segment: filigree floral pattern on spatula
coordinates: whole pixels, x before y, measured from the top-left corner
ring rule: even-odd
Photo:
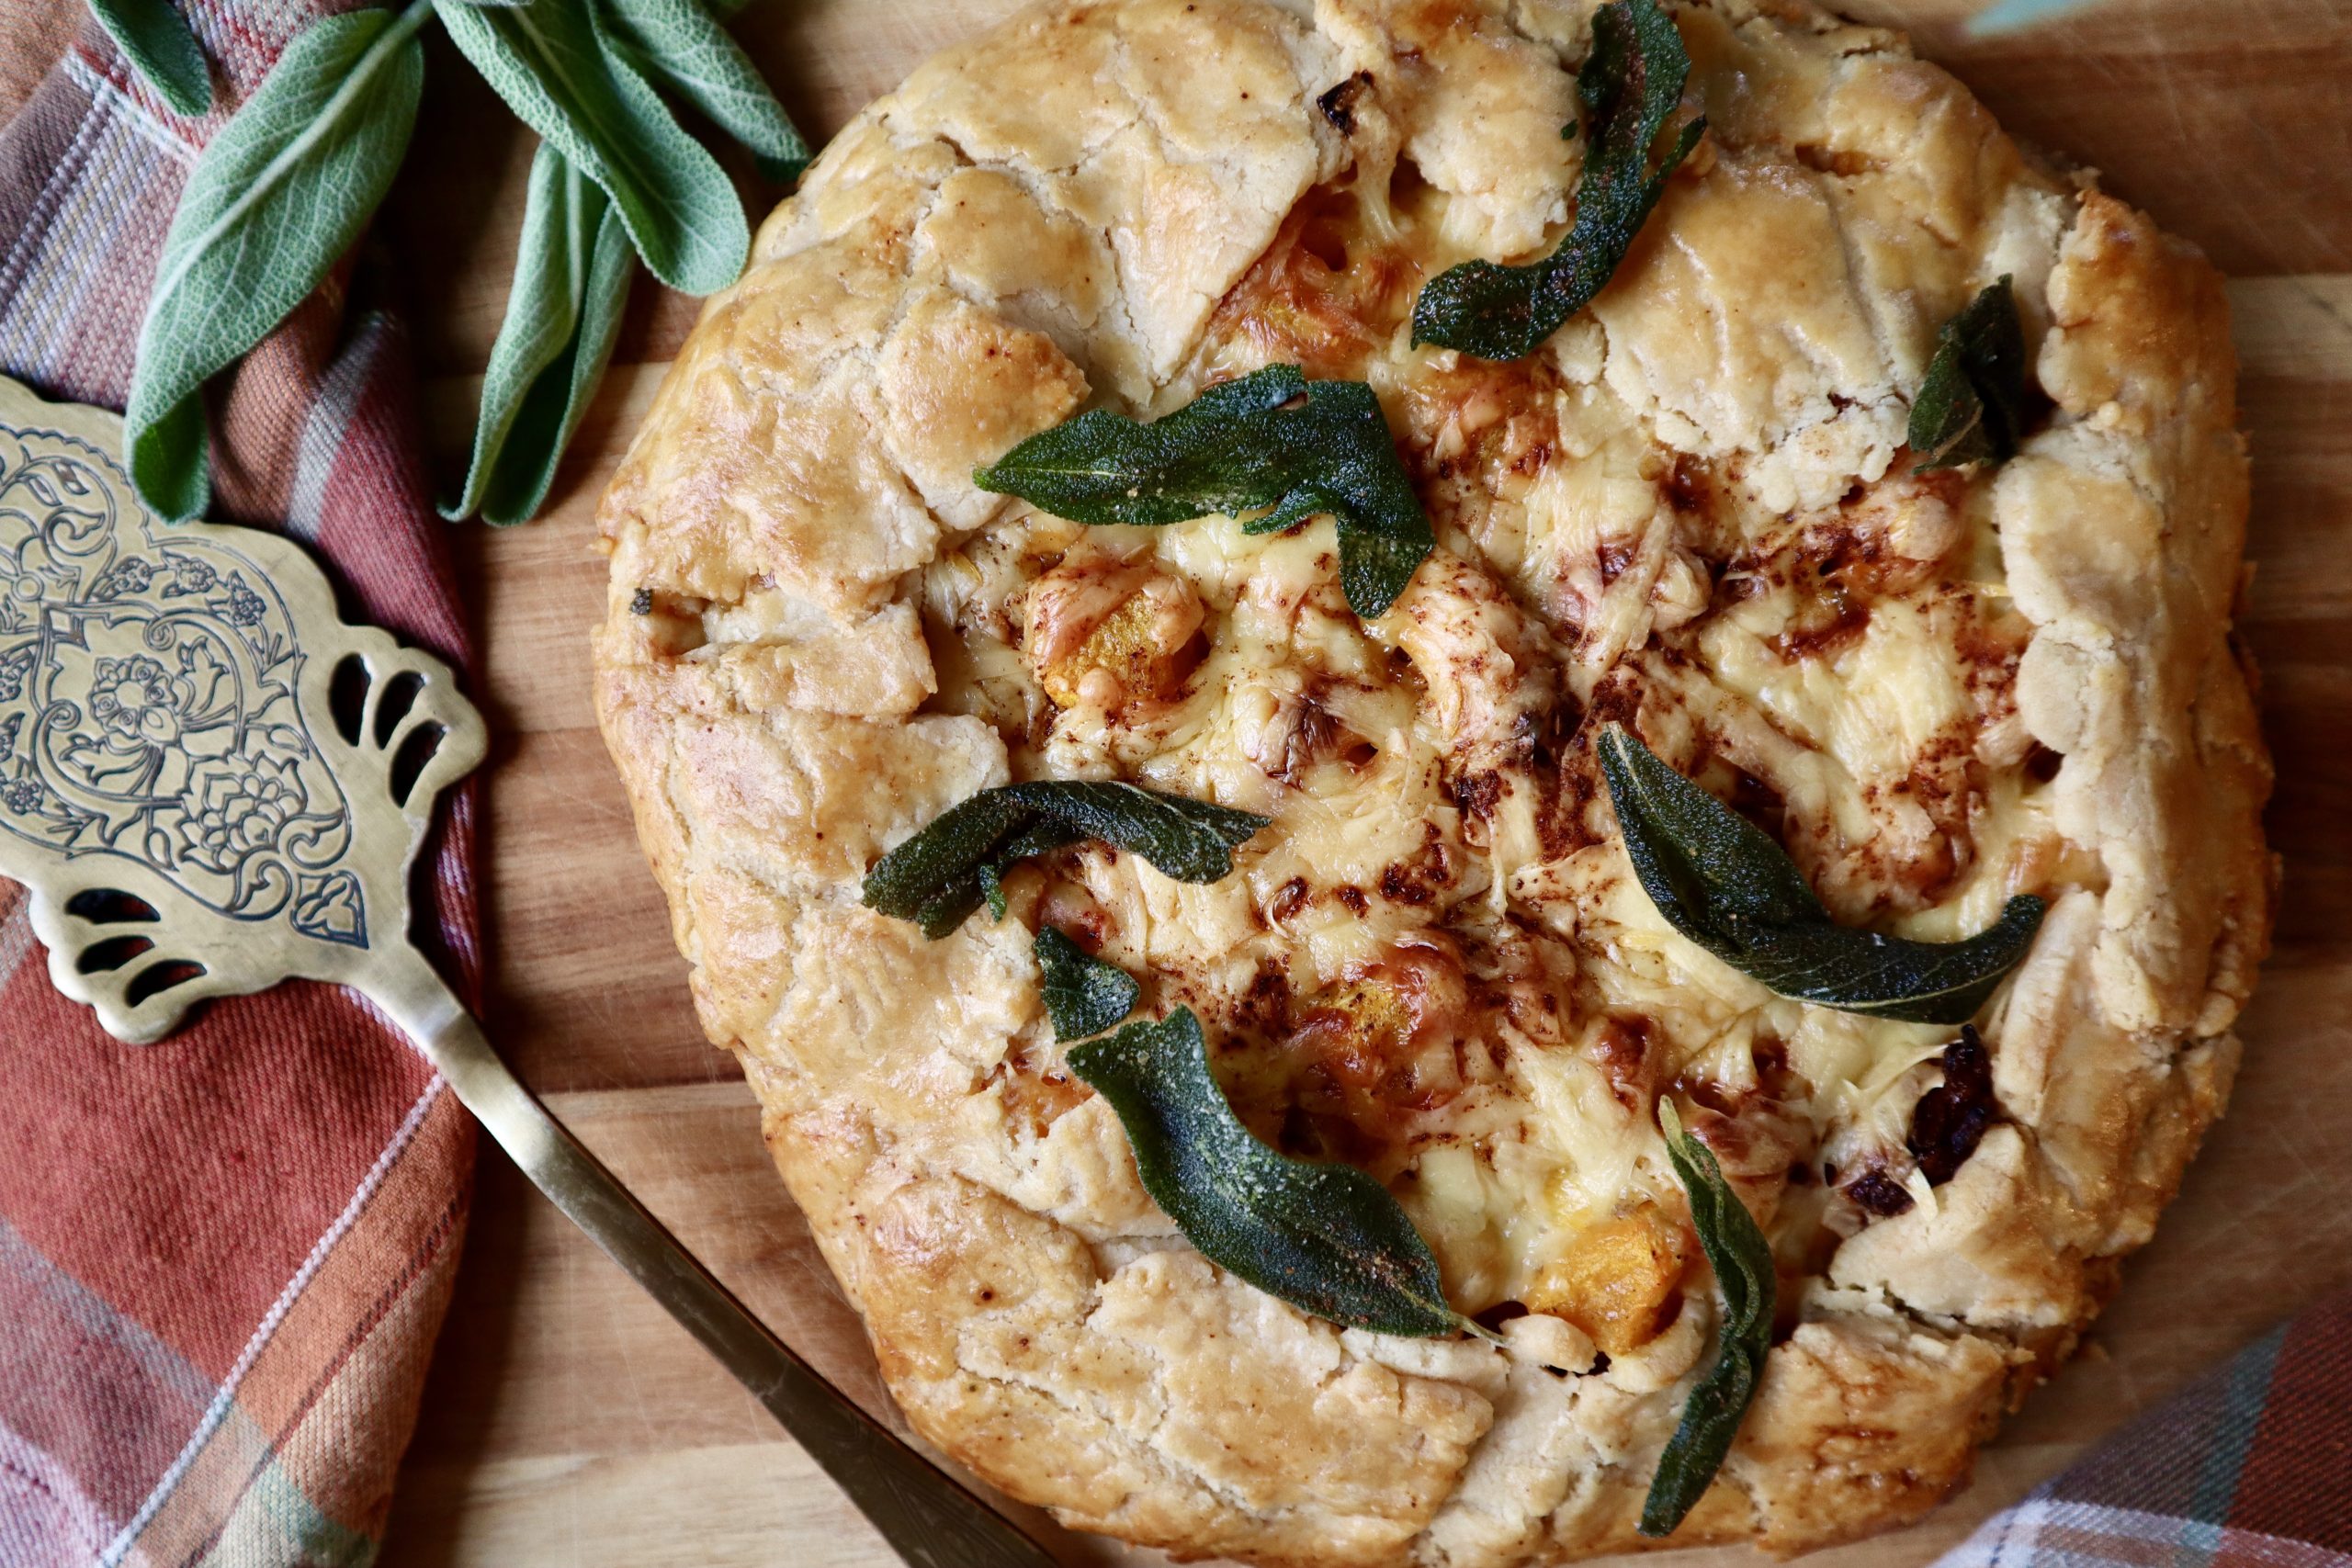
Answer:
[[[350,805],[306,727],[297,698],[305,657],[289,612],[265,571],[216,536],[164,527],[126,510],[96,467],[105,457],[77,442],[48,439],[34,446],[11,432],[0,435],[0,829],[78,856],[123,856],[145,864],[222,915],[245,921],[284,921],[311,938],[365,946],[368,939],[362,885],[344,861],[354,842]]]

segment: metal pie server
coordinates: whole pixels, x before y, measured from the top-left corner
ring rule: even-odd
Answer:
[[[145,511],[119,464],[120,418],[97,409],[52,403],[0,377],[0,874],[26,884],[54,985],[132,1045],[158,1041],[202,998],[259,991],[290,976],[344,984],[363,992],[408,1033],[522,1170],[755,1394],[914,1568],[1051,1568],[1046,1552],[822,1379],[727,1290],[516,1079],[409,937],[409,874],[438,794],[482,760],[485,726],[442,663],[338,617],[328,581],[296,544],[262,531],[202,524],[164,525]]]

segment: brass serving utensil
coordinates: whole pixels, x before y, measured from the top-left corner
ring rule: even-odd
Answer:
[[[361,991],[408,1033],[522,1170],[763,1403],[913,1568],[1051,1568],[1048,1554],[820,1377],[734,1297],[516,1079],[410,938],[410,873],[438,794],[482,760],[485,727],[442,662],[338,616],[328,580],[294,542],[250,528],[160,523],[142,507],[119,464],[120,418],[93,408],[52,403],[0,377],[0,873],[26,885],[54,984],[130,1044],[159,1041],[203,998],[258,991],[291,976],[344,984]]]

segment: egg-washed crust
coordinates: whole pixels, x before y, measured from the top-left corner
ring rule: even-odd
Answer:
[[[854,121],[763,229],[742,282],[709,302],[605,498],[610,614],[595,638],[599,708],[711,1038],[742,1059],[774,1152],[916,1427],[990,1481],[1080,1527],[1193,1554],[1303,1565],[1513,1565],[1633,1548],[1644,1489],[1713,1337],[1713,1297],[1649,1118],[1670,1087],[1776,1240],[1781,1329],[1737,1446],[1676,1544],[1745,1539],[1795,1551],[1909,1521],[1959,1486],[2003,1407],[2068,1353],[2225,1101],[2273,875],[2257,827],[2269,769],[2229,628],[2249,501],[2222,287],[2210,266],[2131,209],[2023,156],[1965,91],[1902,40],[1781,0],[1677,0],[1710,130],[1601,299],[1526,364],[1490,367],[1406,345],[1412,289],[1454,259],[1534,254],[1565,229],[1581,147],[1566,138],[1591,0],[1058,0],[939,57]],[[1234,1100],[1263,1134],[1377,1171],[1431,1239],[1456,1304],[1502,1322],[1510,1346],[1385,1339],[1314,1322],[1206,1264],[1143,1195],[1116,1120],[1060,1066],[1028,947],[1051,919],[1208,1021]],[[1999,1120],[1939,1187],[1905,1145],[1951,1033],[1781,1003],[1669,932],[1632,884],[1589,750],[1611,717],[1777,830],[1838,916],[1939,941],[1980,929],[2013,891],[2053,900],[2031,956],[1984,1017]],[[1374,382],[1438,528],[1440,550],[1390,616],[1360,627],[1337,595],[1328,521],[1261,541],[1219,520],[1156,532],[1075,529],[973,487],[973,468],[1089,404],[1160,414],[1211,383],[1275,361]],[[866,867],[950,804],[1018,773],[1133,777],[1275,816],[1225,884],[1188,888],[1098,846],[1010,877],[1014,916],[933,942],[857,902]],[[1981,475],[1913,475],[1903,428],[1940,323],[2001,275],[2012,276],[2049,411],[2019,457]]]

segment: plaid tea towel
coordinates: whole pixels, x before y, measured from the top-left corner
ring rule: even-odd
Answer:
[[[2082,1461],[1990,1521],[1935,1568],[2352,1568],[2352,1297],[2344,1297],[2305,1314],[2266,1336],[2228,1364],[2103,1443]]]
[[[128,1048],[51,990],[17,889],[0,882],[0,1568],[360,1565],[373,1556],[455,1269],[471,1176],[472,1123],[424,1059],[354,994],[309,983],[211,1004],[161,1044]],[[121,407],[154,262],[194,152],[305,22],[339,6],[312,0],[182,0],[214,63],[220,104],[199,119],[175,116],[125,65],[74,0],[12,0],[0,13],[0,367],[51,397]],[[339,275],[214,391],[215,518],[279,526],[306,541],[341,583],[352,613],[465,668],[469,651],[419,457],[401,332],[384,315],[345,310],[347,280]],[[471,797],[457,793],[428,861],[435,874],[420,931],[463,988],[474,985],[476,914],[469,866]]]

